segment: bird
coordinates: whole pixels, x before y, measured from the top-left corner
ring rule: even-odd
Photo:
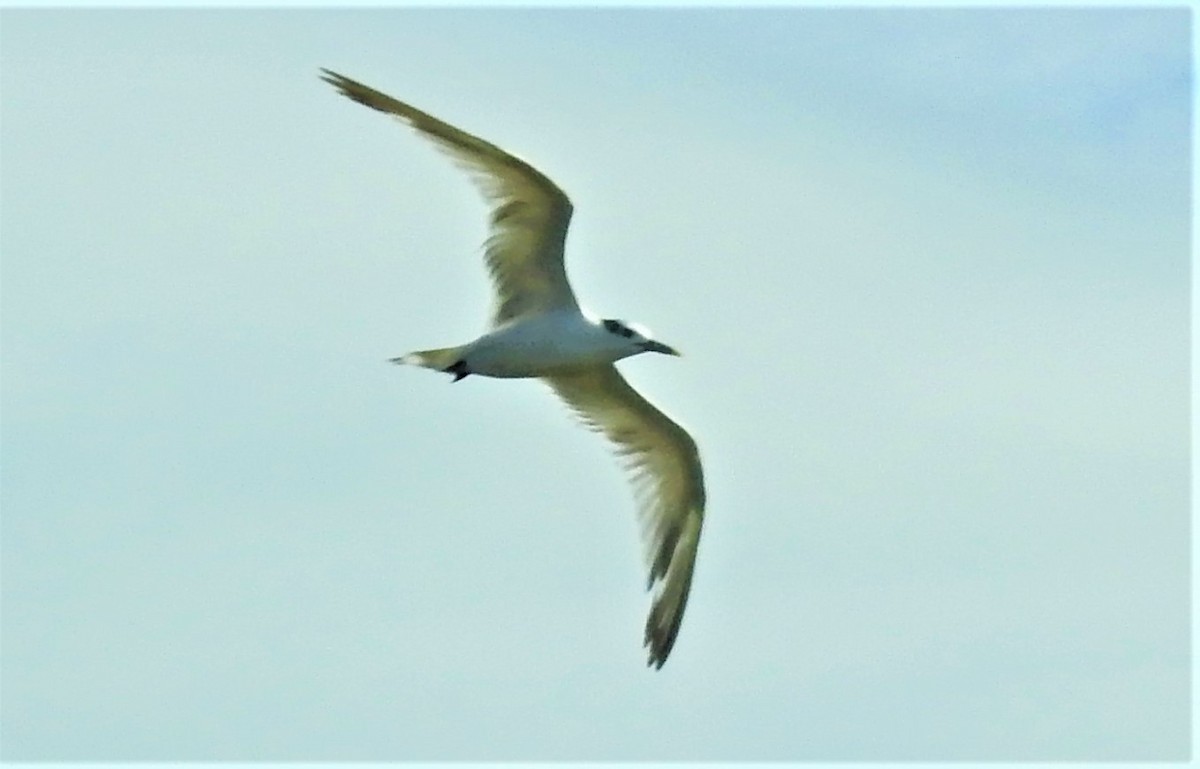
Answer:
[[[706,505],[705,483],[697,445],[687,431],[636,391],[613,365],[616,361],[646,352],[677,356],[679,351],[653,338],[646,328],[614,318],[601,318],[581,308],[565,273],[564,248],[573,206],[565,192],[527,161],[410,105],[338,73],[322,68],[320,77],[347,98],[395,118],[429,140],[468,173],[490,208],[490,229],[482,250],[495,293],[489,326],[484,334],[463,345],[411,352],[390,361],[452,374],[454,383],[472,375],[496,378],[536,378],[547,384],[584,426],[606,437],[632,483],[640,521],[648,576],[646,589],[653,592],[643,641],[648,665],[660,670],[676,642],[691,586]]]

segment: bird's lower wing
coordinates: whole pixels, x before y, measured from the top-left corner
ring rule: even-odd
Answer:
[[[697,447],[687,432],[634,390],[611,364],[548,377],[546,381],[586,425],[608,437],[634,483],[646,549],[650,587],[658,586],[646,625],[645,642],[649,652],[649,663],[661,668],[671,650],[677,636],[688,598],[705,508],[705,493],[702,470]]]

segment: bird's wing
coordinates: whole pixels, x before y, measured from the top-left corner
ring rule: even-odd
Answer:
[[[485,243],[485,257],[496,291],[492,322],[497,325],[513,318],[559,308],[579,307],[567,279],[563,262],[565,239],[573,208],[566,194],[534,167],[494,145],[404,103],[342,75],[323,69],[322,79],[336,87],[345,97],[395,117],[425,135],[469,172],[491,206],[491,231]]]
[[[687,601],[704,514],[705,494],[702,470],[697,447],[688,433],[634,390],[612,364],[546,377],[546,381],[586,425],[609,438],[633,481],[638,502],[649,571],[648,588],[658,585],[644,631],[650,664],[662,667],[675,641]]]

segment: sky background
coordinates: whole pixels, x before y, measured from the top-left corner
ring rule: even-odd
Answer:
[[[2,322],[2,743],[6,760],[1183,760],[1189,753],[1189,320],[1191,33],[1187,9],[1161,10],[617,10],[13,11],[0,15],[0,318]],[[643,322],[686,357],[645,356],[620,364],[628,379],[693,433],[705,460],[709,506],[689,608],[674,654],[660,672],[645,669],[640,632],[648,608],[632,496],[601,438],[578,428],[545,387],[533,382],[449,378],[386,364],[388,356],[473,339],[485,322],[490,292],[479,255],[486,210],[464,175],[418,137],[319,82],[318,67],[334,68],[529,158],[574,199],[567,268],[582,301],[602,315]]]

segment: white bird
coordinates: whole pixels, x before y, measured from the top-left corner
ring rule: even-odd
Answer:
[[[392,360],[454,374],[454,382],[472,374],[490,377],[543,379],[588,427],[607,436],[632,478],[639,506],[649,574],[648,589],[657,587],[645,628],[648,663],[660,669],[675,643],[688,597],[705,509],[705,489],[697,446],[688,433],[633,389],[612,364],[617,360],[645,352],[679,355],[673,348],[652,339],[644,329],[613,319],[598,319],[581,310],[564,271],[564,243],[573,207],[565,193],[534,167],[494,145],[367,86],[326,69],[321,77],[350,99],[393,116],[423,134],[469,172],[491,206],[491,230],[483,249],[496,294],[490,329],[476,340],[460,346],[414,352]]]

